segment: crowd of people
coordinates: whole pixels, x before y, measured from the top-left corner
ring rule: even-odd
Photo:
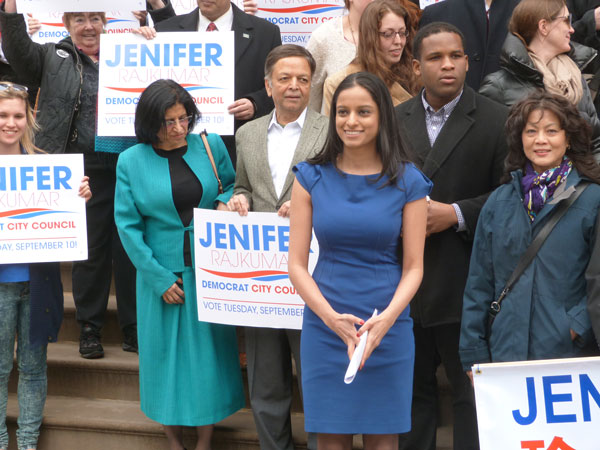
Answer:
[[[246,13],[227,0],[199,0],[196,10],[177,17],[169,0],[149,0],[146,5],[154,26],[143,25],[137,32],[150,40],[163,31],[233,31],[235,36],[235,101],[227,108],[235,120],[235,136],[192,133],[202,114],[186,89],[171,79],[152,82],[140,96],[135,115],[135,145],[126,137],[104,141],[96,135],[100,40],[107,17],[103,12],[64,13],[63,20],[70,36],[54,44],[33,43],[14,0],[5,0],[0,7],[4,81],[0,81],[0,155],[55,153],[83,154],[85,176],[78,191],[86,202],[89,259],[73,263],[73,292],[80,328],[80,355],[88,360],[103,357],[101,334],[111,280],[114,276],[123,350],[139,354],[141,410],[164,428],[169,450],[183,450],[183,426],[197,429],[196,450],[210,450],[213,425],[245,406],[235,327],[198,321],[194,266],[193,209],[202,207],[246,216],[251,211],[275,213],[290,220],[288,268],[291,281],[305,303],[302,331],[254,327],[244,328],[250,401],[262,450],[293,450],[291,412],[294,359],[303,403],[309,450],[351,450],[353,434],[362,434],[365,450],[435,450],[438,410],[436,369],[442,364],[452,389],[454,449],[479,449],[472,368],[473,364],[598,355],[600,326],[600,130],[594,88],[600,11],[595,2],[552,0],[446,0],[423,10],[408,0],[346,0],[347,14],[317,27],[306,47],[282,45],[279,27],[251,14],[257,5],[245,1]],[[36,449],[46,395],[46,349],[56,339],[62,319],[63,297],[58,263],[0,264],[0,450],[8,450],[6,411],[15,344],[19,374],[18,450]],[[343,375],[358,345],[367,337],[357,379],[345,385]],[[319,260],[312,275],[307,264],[313,230],[319,245]],[[38,90],[34,109],[28,87]],[[135,12],[145,22],[147,12]]]

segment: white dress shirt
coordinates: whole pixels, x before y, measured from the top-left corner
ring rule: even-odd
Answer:
[[[201,14],[200,9],[199,12],[198,31],[203,32],[207,30],[208,25],[213,21],[218,29],[215,31],[231,31],[233,22],[233,13],[230,5],[228,11],[214,21],[209,20]]]
[[[306,108],[294,122],[289,123],[283,127],[276,121],[276,110],[273,115],[268,127],[267,136],[268,161],[276,194],[280,197],[288,174],[291,169],[291,164],[302,130],[303,125],[306,118],[307,110]]]

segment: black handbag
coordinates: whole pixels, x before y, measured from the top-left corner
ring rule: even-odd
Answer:
[[[548,220],[522,255],[516,267],[507,281],[503,289],[497,299],[491,302],[488,312],[488,317],[485,338],[488,342],[491,335],[491,331],[492,325],[497,315],[501,309],[501,303],[506,296],[532,261],[546,239],[550,234],[552,230],[569,208],[585,190],[591,183],[587,181],[583,181],[576,186],[576,191],[566,199],[560,201],[551,214]]]

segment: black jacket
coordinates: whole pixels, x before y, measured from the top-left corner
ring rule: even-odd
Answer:
[[[463,293],[468,273],[472,242],[480,210],[489,195],[499,184],[506,152],[506,141],[503,128],[507,117],[507,108],[477,94],[466,85],[461,97],[432,147],[426,129],[425,112],[420,94],[396,107],[396,117],[401,130],[413,152],[413,161],[434,184],[430,195],[432,200],[450,204],[457,203],[465,220],[467,230],[458,232],[453,228],[429,236],[425,244],[423,281],[411,304],[411,317],[424,327],[461,322]]]
[[[484,80],[479,91],[483,95],[509,107],[537,89],[544,89],[543,77],[533,63],[523,42],[513,34],[508,34],[502,50],[500,70],[487,76]],[[583,97],[577,106],[581,114],[592,127],[593,149],[594,153],[600,155],[600,124],[587,83],[583,79]],[[582,71],[597,55],[597,50],[572,42],[572,49],[569,55]]]
[[[596,28],[596,21],[594,15],[594,9],[600,6],[600,0],[567,0],[567,6],[571,14],[573,14],[573,27],[575,31],[571,38],[574,41],[599,50],[600,48],[600,35]]]
[[[82,55],[76,50],[69,37],[57,43],[50,43],[42,45],[33,42],[27,34],[23,15],[0,11],[0,28],[2,32],[2,48],[7,59],[23,83],[40,88],[37,118],[41,130],[36,136],[36,145],[46,151],[52,153],[65,153],[70,143],[73,123],[84,83]],[[85,122],[92,133],[95,128],[95,120]],[[93,152],[93,146],[89,151]]]

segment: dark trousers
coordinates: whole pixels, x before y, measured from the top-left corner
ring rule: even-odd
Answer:
[[[412,430],[406,437],[401,437],[400,450],[435,450],[438,409],[438,396],[436,371],[440,363],[443,364],[452,389],[452,398],[454,429],[454,450],[479,450],[479,444],[473,386],[464,372],[459,358],[458,349],[460,330],[460,324],[448,324],[425,328],[415,322],[414,326],[415,344],[415,360],[412,411]]]
[[[114,197],[116,176],[113,168],[86,168],[86,175],[88,175],[92,197],[86,205],[87,234],[88,242],[88,260],[74,262],[72,272],[73,292],[77,313],[78,323],[90,323],[98,328],[102,328],[109,295],[113,269],[114,274],[119,322],[121,329],[136,324],[136,316],[135,269],[123,248],[117,232],[114,220]]]
[[[301,378],[300,351],[300,330],[278,329],[251,327],[246,327],[244,331],[247,357],[249,391],[253,415],[259,437],[261,450],[294,450],[293,444],[290,415],[293,391],[292,355],[295,361],[299,388],[302,393]],[[316,450],[316,434],[309,432],[307,445],[309,450]]]

